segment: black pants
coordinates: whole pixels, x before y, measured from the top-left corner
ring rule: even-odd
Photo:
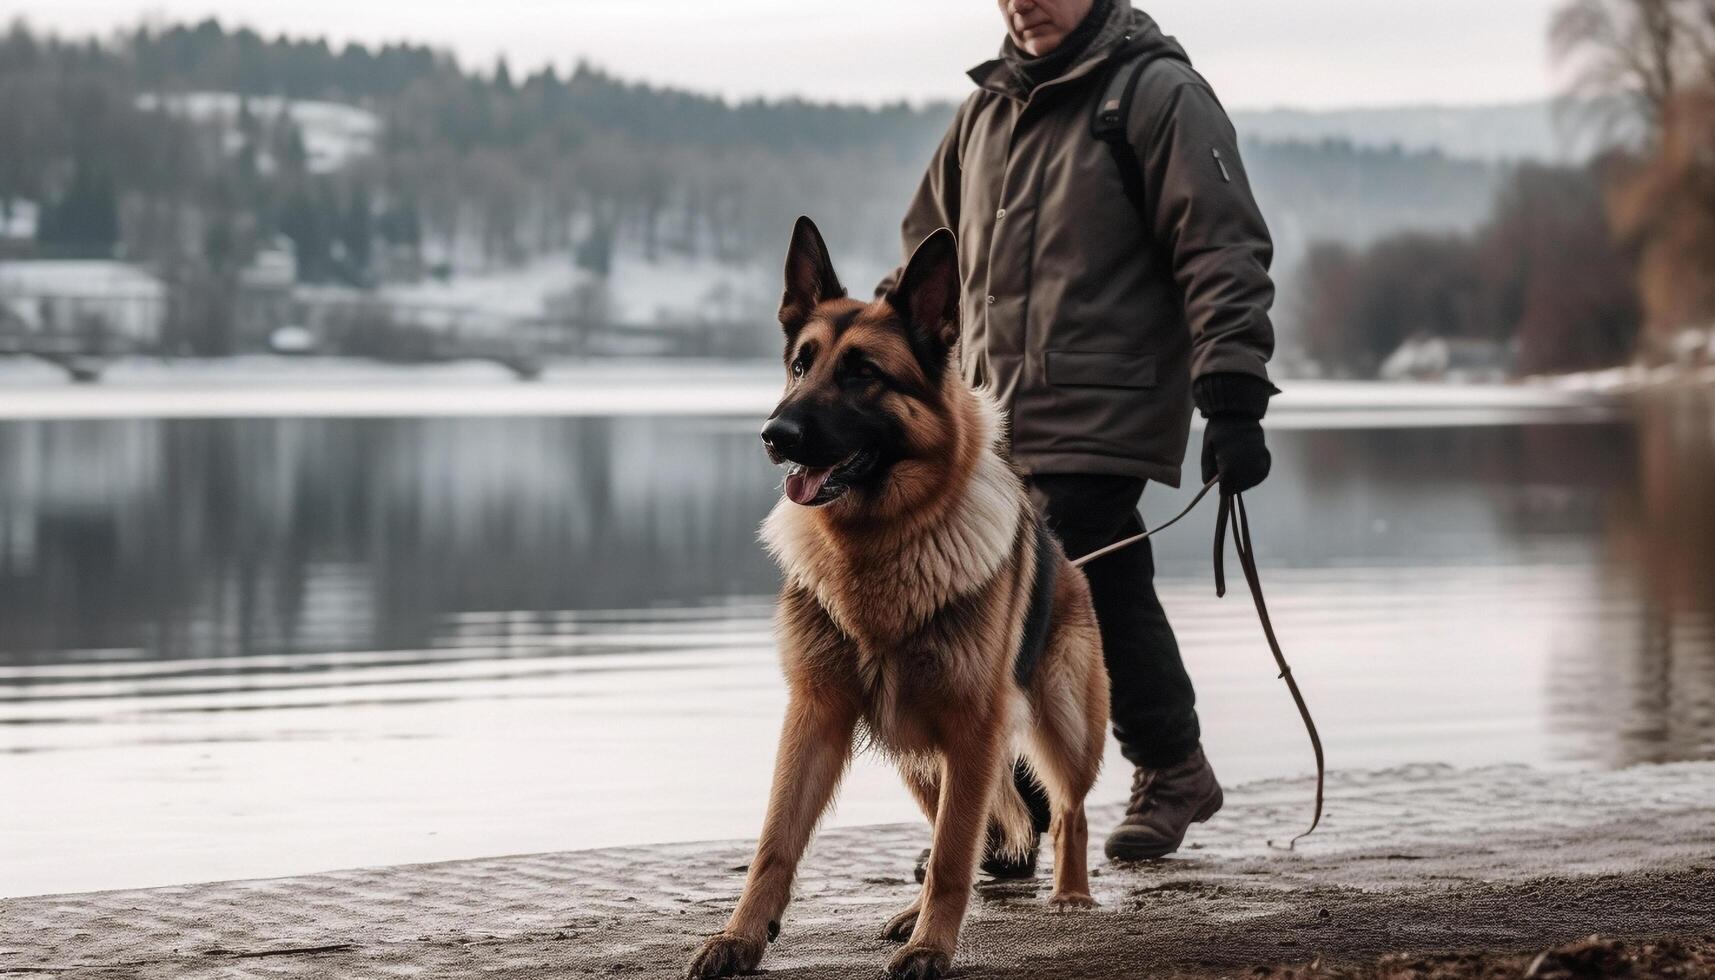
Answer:
[[[1085,568],[1100,629],[1110,683],[1112,727],[1126,759],[1140,768],[1168,768],[1185,760],[1199,744],[1200,734],[1193,686],[1183,664],[1177,642],[1154,588],[1154,562],[1149,540],[1093,562]],[[1029,482],[1032,497],[1072,559],[1144,530],[1137,509],[1146,481],[1117,475],[1055,475],[1034,476]],[[1041,830],[1047,827],[1047,808],[1043,793],[1021,766],[1015,776]]]

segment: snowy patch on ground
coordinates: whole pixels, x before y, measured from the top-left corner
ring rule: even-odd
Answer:
[[[1672,343],[1673,363],[1651,365],[1639,363],[1601,370],[1526,378],[1524,383],[1533,387],[1569,392],[1618,395],[1658,388],[1681,386],[1715,385],[1715,326],[1705,329],[1689,329],[1681,332]]]
[[[372,153],[383,124],[375,114],[352,105],[312,100],[289,100],[274,96],[243,96],[229,92],[204,91],[166,94],[146,93],[137,98],[138,107],[146,111],[161,111],[199,123],[220,125],[228,129],[227,150],[236,153],[243,138],[236,130],[241,108],[246,106],[253,117],[269,125],[285,111],[302,133],[308,169],[313,173],[330,173],[341,169],[354,160]]]
[[[756,319],[765,322],[778,304],[780,269],[760,263],[733,264],[702,257],[662,255],[650,260],[637,248],[623,247],[615,254],[611,272],[605,281],[576,266],[568,253],[541,257],[519,267],[455,276],[447,280],[382,286],[376,293],[380,300],[407,305],[458,308],[507,317],[528,318],[543,316],[549,304],[580,288],[604,289],[608,320],[627,325],[727,323]]]
[[[611,315],[615,322],[681,324],[713,321],[728,322],[750,318],[778,306],[780,271],[755,262],[737,265],[681,255],[661,256],[652,261],[633,249],[621,249],[615,258],[608,284]]]
[[[478,274],[460,275],[444,281],[430,280],[409,284],[389,284],[377,290],[377,298],[385,302],[411,306],[436,306],[474,310],[494,315],[528,319],[544,315],[545,298],[569,290],[587,278],[587,274],[576,268],[567,255],[543,257],[519,267]]]
[[[619,241],[612,258],[611,270],[605,279],[576,266],[569,252],[543,256],[515,268],[460,273],[444,281],[383,285],[377,298],[407,305],[450,307],[515,318],[541,317],[550,303],[561,301],[577,288],[602,289],[609,322],[627,325],[691,326],[708,323],[756,322],[769,325],[780,300],[783,258],[754,259],[741,262],[721,261],[709,256],[663,251],[649,257],[641,242],[629,237]],[[854,297],[868,299],[874,285],[889,269],[885,262],[872,258],[854,257],[840,262],[840,275]]]

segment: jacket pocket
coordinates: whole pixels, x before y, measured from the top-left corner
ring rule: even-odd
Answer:
[[[1052,351],[1045,352],[1047,381],[1053,385],[1129,388],[1153,388],[1157,379],[1157,360],[1155,355],[1126,352]]]

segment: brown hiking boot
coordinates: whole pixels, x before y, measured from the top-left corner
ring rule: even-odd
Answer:
[[[1190,825],[1206,821],[1222,807],[1222,790],[1202,748],[1198,747],[1184,762],[1167,769],[1137,768],[1125,817],[1107,839],[1104,852],[1110,861],[1138,861],[1156,859],[1175,852],[1180,846]]]

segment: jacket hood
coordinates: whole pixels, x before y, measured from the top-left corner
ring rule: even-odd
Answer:
[[[1168,57],[1191,63],[1184,49],[1173,37],[1164,33],[1154,19],[1144,11],[1133,8],[1128,0],[1111,0],[1106,20],[1081,56],[1061,74],[1037,87],[1052,86],[1087,75],[1116,57],[1127,59],[1148,54],[1157,57]],[[1008,57],[1019,57],[1009,35],[1003,41],[1001,55],[970,70],[968,74],[978,87],[1019,100],[1027,99],[1033,91],[1012,69]]]

